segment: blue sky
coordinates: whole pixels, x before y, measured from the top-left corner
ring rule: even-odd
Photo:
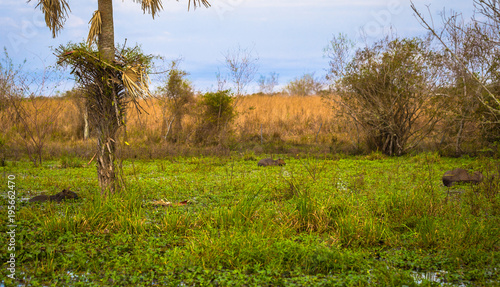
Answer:
[[[216,88],[216,74],[218,70],[224,75],[227,71],[223,62],[225,52],[238,48],[251,49],[258,59],[258,70],[255,78],[274,72],[279,74],[279,85],[284,85],[289,81],[306,73],[313,73],[319,77],[325,75],[329,60],[323,57],[323,49],[334,35],[344,33],[360,43],[374,41],[383,37],[391,27],[399,37],[423,36],[426,32],[412,13],[409,0],[307,0],[211,0],[212,7],[207,9],[203,7],[187,12],[187,0],[176,1],[172,0],[163,1],[164,10],[153,20],[150,14],[143,14],[139,4],[130,0],[114,1],[115,33],[115,42],[123,44],[126,38],[128,45],[141,44],[144,53],[160,55],[171,61],[182,56],[181,68],[190,73],[189,77],[197,90],[206,91]],[[70,42],[80,42],[86,39],[89,27],[88,22],[97,6],[97,0],[68,1],[72,11],[63,29],[57,38],[52,38],[50,31],[45,25],[42,14],[34,5],[39,1],[1,0],[0,5],[0,46],[6,47],[10,56],[17,64],[27,59],[26,70],[39,71],[55,63],[52,48]],[[441,23],[439,14],[444,8],[462,12],[465,18],[470,18],[474,1],[428,0],[414,0],[415,5],[427,16],[431,13],[437,27]],[[71,88],[71,81],[67,81],[58,89],[63,90]],[[249,93],[256,87],[248,87]]]

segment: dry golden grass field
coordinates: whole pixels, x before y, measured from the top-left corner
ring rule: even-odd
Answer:
[[[277,94],[273,96],[263,95],[250,95],[239,98],[235,105],[237,114],[234,121],[229,127],[230,131],[216,148],[204,146],[193,142],[193,134],[200,123],[200,110],[196,101],[188,106],[188,111],[182,120],[182,129],[177,141],[169,142],[164,139],[165,128],[171,116],[158,99],[141,100],[141,111],[131,106],[128,110],[125,128],[121,129],[119,139],[122,144],[120,150],[126,156],[154,158],[177,154],[225,152],[230,150],[244,153],[248,152],[257,154],[290,153],[300,152],[321,154],[338,152],[357,153],[362,150],[363,132],[345,118],[336,117],[332,103],[319,96],[290,96]],[[24,121],[20,121],[19,116],[10,109],[0,110],[1,147],[4,157],[18,157],[24,155],[27,148],[36,149],[38,143],[46,156],[58,156],[64,153],[85,156],[92,156],[95,145],[91,131],[90,140],[83,141],[84,120],[83,105],[80,100],[69,97],[54,97],[23,101],[23,108],[25,112]],[[453,139],[448,139],[448,144],[444,140],[438,124],[435,132],[429,135],[419,150],[433,150],[439,144],[452,145]],[[463,134],[474,132],[473,126]]]

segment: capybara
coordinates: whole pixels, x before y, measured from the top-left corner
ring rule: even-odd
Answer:
[[[75,192],[65,189],[64,190],[54,195],[49,195],[51,196],[45,195],[39,195],[34,197],[29,200],[29,202],[41,202],[50,201],[61,202],[62,200],[71,199],[78,199],[79,197]]]
[[[264,158],[266,159],[262,159],[258,162],[258,166],[277,166],[275,165],[281,166],[285,165],[285,164],[284,160],[280,158],[276,160],[274,160],[271,158]]]
[[[477,171],[472,174],[469,174],[467,170],[460,168],[456,168],[456,169],[445,172],[442,178],[443,184],[448,187],[452,186],[455,182],[473,183],[477,184],[483,180],[483,175],[481,172]]]

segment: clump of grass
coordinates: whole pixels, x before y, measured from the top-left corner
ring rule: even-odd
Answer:
[[[346,216],[338,217],[334,222],[334,228],[339,237],[342,246],[347,247],[356,247],[363,246],[363,247],[383,245],[389,235],[388,227],[384,220],[376,217],[370,214],[364,214],[356,212],[352,212]]]
[[[324,233],[332,230],[332,222],[328,211],[328,203],[320,203],[317,198],[311,195],[308,190],[303,190],[296,195],[293,199],[294,206],[294,210],[289,220],[292,220],[295,229],[300,232],[313,232]]]
[[[79,157],[63,156],[59,158],[59,164],[58,164],[60,168],[77,168],[82,167],[84,166],[84,162]]]
[[[247,151],[242,154],[242,156],[243,160],[248,161],[253,161],[257,160],[257,156],[256,156],[254,151]]]
[[[417,164],[437,164],[442,162],[441,155],[437,152],[425,152],[414,155],[410,159],[411,162]]]
[[[364,157],[368,160],[381,160],[386,158],[388,157],[381,152],[379,151],[372,151],[372,152]]]
[[[242,228],[250,226],[261,217],[260,210],[262,207],[262,198],[256,193],[251,193],[244,196],[238,201],[233,202],[227,206],[218,207],[205,218],[205,223],[212,227],[220,229],[227,229],[236,226]]]
[[[158,224],[154,225],[160,232],[165,232],[169,233],[178,234],[184,236],[188,235],[192,229],[196,227],[197,222],[197,218],[193,214],[187,213],[183,213],[182,211],[176,210],[172,208],[164,208],[163,215]]]

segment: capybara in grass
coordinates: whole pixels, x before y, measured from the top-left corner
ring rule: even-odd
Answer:
[[[276,160],[274,160],[271,158],[263,158],[265,159],[261,159],[258,163],[258,166],[277,166],[275,165],[281,166],[285,165],[285,164],[284,160],[280,158]]]
[[[452,186],[455,182],[473,183],[477,184],[483,180],[483,175],[481,172],[477,171],[472,174],[469,174],[467,170],[460,168],[456,168],[456,169],[445,172],[442,178],[443,184],[448,187]]]
[[[62,200],[71,199],[79,199],[79,196],[74,192],[67,189],[64,189],[64,190],[54,195],[49,195],[51,196],[45,195],[39,195],[34,197],[29,200],[29,202],[41,202],[50,201],[61,202]]]

